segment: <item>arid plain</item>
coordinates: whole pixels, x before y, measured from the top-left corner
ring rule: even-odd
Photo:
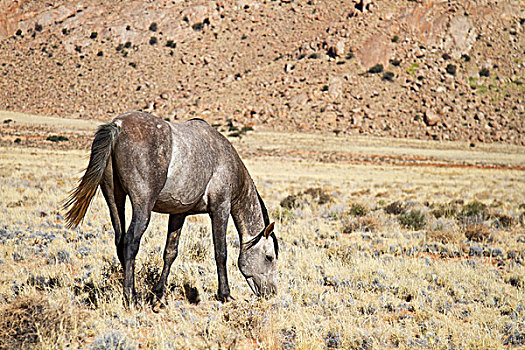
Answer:
[[[205,215],[191,218],[184,227],[178,257],[172,268],[167,307],[156,314],[146,300],[160,271],[168,217],[155,214],[143,238],[138,258],[137,287],[142,299],[137,309],[127,310],[122,306],[121,273],[116,257],[108,211],[101,194],[97,195],[81,227],[71,230],[65,228],[61,203],[77,182],[87,164],[89,141],[97,124],[71,119],[38,118],[14,113],[3,113],[0,157],[0,348],[78,348],[97,349],[172,348],[287,349],[348,348],[517,348],[525,345],[525,228],[525,150],[517,146],[383,139],[360,136],[336,136],[244,130],[239,138],[235,130],[223,130],[241,154],[274,220],[281,250],[278,270],[279,294],[268,300],[256,299],[236,266],[239,240],[232,223],[228,231],[228,268],[234,301],[223,305],[215,300],[217,281],[209,221]],[[44,136],[40,141],[30,142],[32,129]]]

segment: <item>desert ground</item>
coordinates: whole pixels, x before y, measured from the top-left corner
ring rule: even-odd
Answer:
[[[208,216],[193,216],[184,225],[178,257],[171,270],[167,307],[155,314],[147,300],[161,267],[168,216],[155,214],[142,240],[137,265],[137,288],[141,298],[136,308],[126,309],[122,301],[121,272],[117,260],[107,207],[99,192],[81,226],[72,230],[65,227],[61,203],[80,178],[89,158],[89,142],[97,123],[2,113],[2,141],[0,153],[0,348],[171,349],[256,349],[370,349],[379,348],[478,349],[519,348],[525,346],[525,149],[519,146],[425,141],[245,130],[223,130],[242,156],[269,210],[279,239],[278,294],[269,300],[255,298],[236,266],[240,239],[231,222],[228,231],[228,270],[234,302],[223,304],[215,300],[217,280]],[[33,143],[30,130],[37,130],[43,137]]]

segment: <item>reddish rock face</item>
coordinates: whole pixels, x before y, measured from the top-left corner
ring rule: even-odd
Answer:
[[[26,3],[30,3],[30,0],[11,1],[12,0],[0,0],[0,40],[12,35],[16,32],[17,25],[23,13],[22,9]]]
[[[226,125],[232,121],[240,125],[265,126],[278,129],[367,134],[382,136],[470,140],[482,139],[524,144],[522,90],[525,67],[523,63],[523,12],[517,1],[384,1],[356,0],[349,2],[312,1],[215,1],[182,0],[136,1],[57,0],[52,2],[0,0],[0,109],[52,115],[69,115],[104,119],[129,110],[147,110],[164,118],[179,119],[202,117],[212,123]],[[502,121],[498,136],[488,124],[488,115]],[[439,113],[439,122],[423,117],[428,109]],[[489,77],[478,74],[483,67],[490,71]],[[381,63],[381,69],[369,69]]]

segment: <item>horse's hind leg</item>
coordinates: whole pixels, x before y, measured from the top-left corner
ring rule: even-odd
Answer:
[[[132,217],[130,225],[125,235],[121,239],[119,246],[122,245],[122,248],[118,247],[124,252],[125,265],[124,263],[124,296],[126,304],[130,304],[135,301],[136,294],[135,289],[135,261],[139,248],[141,238],[149,223],[151,216],[152,204],[142,201],[134,201],[132,197]]]
[[[168,232],[165,248],[163,256],[164,264],[160,278],[153,290],[157,299],[160,303],[164,303],[164,296],[166,288],[167,279],[172,265],[178,254],[178,246],[181,232],[186,216],[185,214],[175,215],[169,215]]]
[[[102,191],[110,212],[110,216],[115,234],[115,245],[117,249],[117,255],[122,267],[124,268],[124,253],[122,248],[121,239],[125,232],[125,203],[126,195],[121,185],[117,175],[113,171],[111,158],[105,172],[101,184]]]

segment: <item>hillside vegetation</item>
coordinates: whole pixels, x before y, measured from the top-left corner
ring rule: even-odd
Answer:
[[[216,124],[350,134],[524,144],[525,9],[522,0],[488,1],[374,1],[368,0],[318,1],[128,1],[62,0],[50,2],[1,0],[0,20],[0,109],[49,115],[105,119],[130,110],[149,110],[165,118],[182,120],[198,116]]]

